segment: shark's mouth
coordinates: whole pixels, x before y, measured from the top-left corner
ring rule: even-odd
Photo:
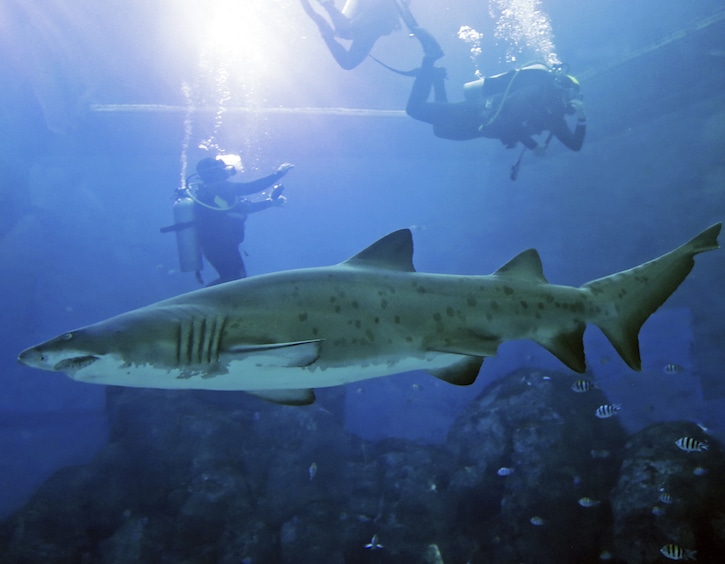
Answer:
[[[65,359],[55,364],[53,368],[54,371],[64,372],[75,371],[86,367],[99,360],[99,357],[91,355],[81,356]]]

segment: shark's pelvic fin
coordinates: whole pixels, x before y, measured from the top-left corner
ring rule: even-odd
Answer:
[[[385,236],[341,264],[356,267],[376,268],[407,272],[415,272],[413,264],[413,246],[412,235],[409,229],[401,229]]]
[[[626,271],[620,272],[588,283],[583,286],[607,311],[616,311],[616,315],[601,315],[593,321],[603,332],[626,363],[634,370],[641,371],[641,360],[638,339],[639,330],[650,315],[656,311],[684,280],[694,266],[694,255],[719,248],[717,238],[723,225],[719,223],[710,227],[688,242],[674,250],[658,258]]]
[[[223,352],[236,356],[248,357],[255,355],[265,359],[259,364],[266,366],[303,367],[308,366],[319,359],[321,339],[296,342],[265,344],[240,344],[229,347]]]
[[[256,390],[246,392],[261,399],[275,403],[294,406],[311,405],[315,400],[315,396],[313,390],[309,389],[293,389],[289,390]]]
[[[494,275],[502,277],[509,277],[521,279],[530,282],[547,283],[539,254],[535,249],[529,249],[522,252],[510,260],[496,271]]]
[[[458,385],[469,385],[474,383],[478,375],[484,360],[483,358],[474,356],[464,356],[458,361],[447,367],[427,371],[432,375],[451,384]]]
[[[547,340],[536,340],[537,343],[545,348],[555,356],[568,367],[578,373],[584,373],[586,370],[586,366],[583,337],[586,325],[582,322],[576,329],[567,333],[560,333]]]

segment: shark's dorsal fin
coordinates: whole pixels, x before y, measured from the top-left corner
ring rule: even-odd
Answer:
[[[494,275],[502,277],[510,277],[517,278],[531,282],[547,283],[539,254],[535,249],[529,249],[517,255],[497,270]]]
[[[343,265],[357,267],[377,268],[407,272],[415,272],[412,260],[413,256],[413,246],[412,235],[409,229],[401,229],[385,236],[347,260],[342,263]]]

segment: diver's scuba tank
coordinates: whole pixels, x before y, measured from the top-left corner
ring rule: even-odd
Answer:
[[[179,260],[179,264],[181,272],[199,272],[202,268],[202,259],[201,250],[198,238],[195,213],[195,205],[194,201],[185,190],[180,190],[177,198],[172,207],[174,222],[173,229],[176,233],[177,249]]]
[[[483,99],[483,90],[486,78],[482,77],[476,80],[468,82],[463,85],[463,89],[464,99],[469,102],[477,101]]]

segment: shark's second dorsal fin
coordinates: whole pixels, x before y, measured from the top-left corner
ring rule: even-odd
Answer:
[[[410,229],[401,229],[385,236],[347,260],[341,264],[349,266],[375,268],[408,272],[415,272],[412,260],[413,254],[413,243]]]
[[[493,275],[504,277],[512,277],[522,279],[531,282],[547,283],[539,254],[535,249],[529,249],[517,255],[497,270]]]

